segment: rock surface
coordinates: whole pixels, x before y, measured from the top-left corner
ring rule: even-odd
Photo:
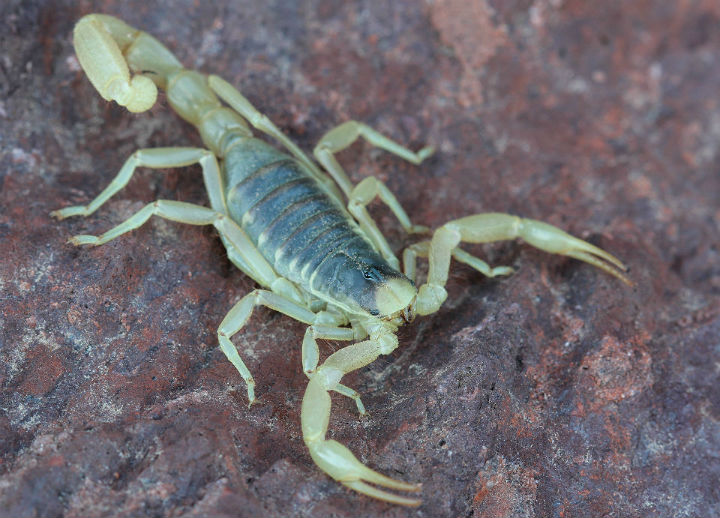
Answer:
[[[420,516],[445,517],[711,516],[720,514],[720,144],[720,4],[712,0],[682,3],[661,0],[630,2],[456,0],[372,2],[175,2],[172,9],[148,2],[50,2],[10,0],[0,23],[0,250],[0,508],[4,516]],[[187,66],[225,76],[306,150],[331,126],[352,118],[364,121],[416,149],[428,141],[439,147],[436,156],[417,167],[359,143],[340,156],[355,181],[374,174],[387,182],[416,223],[437,226],[450,219],[482,211],[510,212],[554,223],[622,258],[631,267],[633,290],[589,266],[513,242],[473,249],[494,264],[512,264],[519,272],[508,279],[489,280],[461,265],[453,267],[446,306],[400,332],[401,348],[346,380],[362,393],[371,416],[359,420],[350,400],[335,397],[330,432],[371,466],[401,479],[424,482],[423,504],[418,511],[392,506],[348,492],[314,467],[300,437],[299,408],[306,381],[299,364],[303,325],[261,308],[236,340],[258,383],[259,404],[248,409],[243,382],[216,346],[215,330],[228,308],[254,284],[231,266],[214,231],[155,220],[127,236],[95,249],[78,249],[64,243],[73,234],[102,232],[156,198],[206,203],[199,170],[139,171],[128,186],[92,217],[54,222],[50,210],[88,201],[102,189],[132,151],[142,147],[201,144],[195,130],[174,116],[164,99],[149,113],[134,116],[100,99],[80,70],[69,40],[74,21],[93,10],[118,15],[166,43]],[[385,207],[373,204],[373,212],[398,248],[409,242]],[[323,345],[324,355],[340,344]]]

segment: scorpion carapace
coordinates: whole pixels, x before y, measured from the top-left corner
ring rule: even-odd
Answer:
[[[53,212],[56,218],[91,214],[128,183],[137,167],[170,168],[200,164],[211,207],[159,199],[100,236],[80,235],[69,239],[75,245],[101,245],[142,225],[153,215],[188,224],[215,226],[231,261],[261,286],[236,302],[218,328],[218,344],[246,382],[249,402],[254,402],[255,381],[230,339],[246,324],[256,306],[264,305],[309,325],[302,342],[302,364],[309,381],[302,403],[301,422],[304,440],[315,463],[327,474],[356,491],[396,504],[419,505],[421,500],[378,488],[418,493],[420,485],[396,481],[366,467],[343,445],[326,437],[331,407],[330,390],[352,398],[361,414],[366,412],[357,392],[340,383],[344,375],[397,348],[396,329],[415,316],[436,312],[447,297],[446,285],[451,257],[491,277],[513,273],[509,266],[493,267],[459,248],[460,242],[484,243],[521,237],[536,248],[586,261],[630,285],[623,264],[612,255],[553,226],[537,221],[500,213],[479,214],[452,221],[431,233],[426,227],[413,225],[394,195],[376,177],[369,177],[354,186],[333,155],[360,138],[417,165],[434,151],[430,146],[415,153],[360,122],[348,121],[325,134],[314,149],[315,162],[307,156],[237,90],[221,78],[185,69],[167,48],[152,37],[111,16],[94,14],[83,17],[74,28],[74,46],[83,69],[100,94],[134,112],[146,111],[155,103],[158,87],[166,91],[169,104],[182,118],[197,127],[207,149],[188,147],[141,149],[132,154],[106,189],[86,205],[69,207]],[[377,197],[389,207],[407,232],[429,235],[403,251],[403,268],[365,207]],[[317,338],[354,342],[320,361]],[[415,269],[417,257],[429,258],[428,278],[416,289]],[[251,127],[281,143],[284,152],[252,136]]]

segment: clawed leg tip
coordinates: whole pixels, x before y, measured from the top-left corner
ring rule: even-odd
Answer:
[[[422,483],[415,483],[413,484],[407,484],[408,488],[404,490],[411,493],[420,493],[422,490]]]
[[[511,267],[497,267],[493,268],[491,277],[501,276],[502,277],[507,277],[512,275],[515,273],[515,269]]]
[[[394,504],[412,507],[417,507],[422,504],[422,500],[418,498],[412,498],[399,495],[375,487],[361,480],[349,482],[343,482],[347,487],[362,494]],[[420,492],[422,488],[422,484],[415,484],[397,483],[403,487],[395,487],[394,489],[415,493]]]
[[[72,237],[67,241],[68,243],[76,246],[89,245],[98,245],[98,239],[96,236],[86,235],[78,235]]]
[[[436,150],[435,147],[430,145],[423,148],[417,153],[420,158],[421,161],[425,159],[434,154]]]

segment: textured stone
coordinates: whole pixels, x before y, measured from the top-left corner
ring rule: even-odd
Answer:
[[[720,127],[719,8],[717,2],[456,1],[412,2],[174,2],[172,10],[149,2],[24,2],[8,1],[0,25],[3,56],[0,68],[0,507],[7,516],[540,516],[711,516],[720,514],[720,341]],[[64,243],[74,233],[100,233],[156,198],[206,203],[198,168],[139,172],[128,186],[92,217],[54,222],[47,213],[65,205],[86,202],[100,191],[130,153],[140,147],[201,144],[196,132],[170,111],[164,98],[149,114],[133,115],[100,99],[79,69],[69,38],[76,19],[96,9],[117,15],[163,40],[186,65],[229,79],[305,149],[310,149],[327,128],[351,118],[362,120],[416,149],[428,141],[439,147],[436,155],[418,168],[361,143],[340,155],[355,182],[371,174],[386,181],[417,223],[437,226],[450,219],[481,211],[506,211],[554,223],[610,251],[630,265],[633,290],[587,265],[511,243],[473,249],[494,264],[510,264],[519,270],[510,278],[491,281],[458,264],[453,269],[444,308],[402,330],[399,350],[346,379],[362,393],[371,416],[360,420],[350,400],[335,397],[330,432],[370,465],[397,478],[424,483],[420,510],[395,507],[348,492],[314,467],[300,436],[299,408],[306,381],[299,365],[303,325],[261,308],[236,340],[258,382],[258,404],[248,409],[243,382],[216,346],[215,329],[232,303],[254,286],[231,266],[214,231],[157,220],[101,248],[77,249]],[[409,242],[388,210],[374,203],[372,210],[397,248]]]

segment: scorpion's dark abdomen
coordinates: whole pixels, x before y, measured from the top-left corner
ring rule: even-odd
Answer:
[[[225,156],[225,173],[229,188],[227,192],[228,209],[232,218],[239,223],[257,245],[258,249],[280,275],[309,287],[309,279],[325,260],[338,254],[353,257],[377,257],[376,253],[358,230],[357,226],[302,165],[294,159],[255,139],[246,139],[233,146]],[[334,279],[324,279],[330,283]],[[323,279],[317,279],[322,285]]]

